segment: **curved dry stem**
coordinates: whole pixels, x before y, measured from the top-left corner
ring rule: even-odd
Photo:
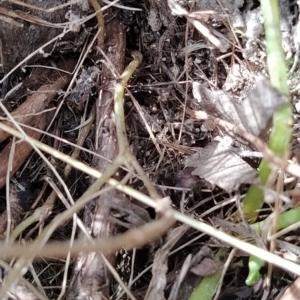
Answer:
[[[104,42],[105,34],[105,28],[104,24],[105,24],[103,15],[100,4],[99,5],[98,0],[89,0],[89,2],[94,9],[95,10],[97,19],[99,32],[98,31],[97,40],[97,44],[99,47],[103,46]]]
[[[34,253],[36,256],[35,260],[37,261],[42,260],[42,257],[65,258],[68,253],[70,253],[72,257],[76,257],[79,253],[86,252],[101,252],[106,253],[115,252],[123,248],[129,251],[134,248],[138,248],[158,238],[166,232],[174,223],[172,216],[167,216],[148,223],[137,228],[133,228],[120,235],[108,238],[100,238],[89,241],[76,240],[71,247],[69,241],[63,242],[52,242],[39,249],[35,249],[35,242],[32,243],[26,246],[18,244],[11,244],[1,248],[0,257],[5,257],[6,259],[10,259],[14,257],[19,257],[27,253]]]
[[[132,54],[134,59],[127,67],[121,76],[119,82],[116,87],[114,95],[114,109],[116,117],[116,126],[117,136],[119,147],[119,154],[125,154],[130,151],[129,144],[126,133],[125,124],[124,101],[124,91],[126,87],[128,82],[132,75],[136,70],[142,61],[143,58],[141,53],[136,51]]]
[[[14,274],[9,274],[14,276],[10,280],[11,284],[19,275],[19,273],[26,264],[28,260],[34,256],[45,244],[49,235],[60,224],[72,217],[72,214],[83,208],[86,203],[95,197],[90,194],[96,191],[103,185],[105,181],[115,188],[138,200],[151,207],[156,208],[158,207],[158,203],[149,197],[129,187],[123,185],[115,179],[110,178],[114,173],[115,168],[109,168],[103,175],[99,172],[87,166],[80,162],[72,160],[69,156],[63,154],[40,142],[25,136],[24,139],[29,140],[42,150],[51,154],[68,163],[72,163],[76,167],[90,175],[99,178],[90,188],[90,189],[85,193],[91,195],[85,199],[86,195],[82,196],[71,208],[55,218],[44,230],[44,233],[33,243],[32,252],[26,254],[23,249],[23,260],[16,265],[17,269],[14,269]],[[264,260],[300,276],[300,267],[296,264],[288,261],[263,249],[262,249],[233,237],[210,226],[204,223],[200,222],[178,212],[171,210],[172,213],[175,219],[215,238],[255,256],[260,257]],[[24,137],[21,133],[5,125],[0,123],[0,128],[8,131],[12,134],[20,138]],[[6,285],[1,291],[3,293],[7,287]],[[299,165],[296,169],[300,170]],[[0,254],[1,255],[2,248]]]
[[[119,150],[119,154],[125,163],[126,167],[130,168],[131,165],[137,172],[140,176],[144,183],[150,195],[153,199],[157,200],[161,198],[154,187],[150,180],[140,165],[136,158],[132,153],[130,149],[129,143],[127,138],[125,120],[124,105],[124,91],[126,88],[128,82],[132,75],[136,70],[141,63],[143,58],[141,53],[134,51],[132,54],[133,60],[127,67],[121,76],[119,82],[116,87],[114,97],[114,109],[116,117],[116,127],[118,142]]]
[[[49,211],[48,207],[44,206],[37,208],[32,215],[27,218],[16,227],[11,234],[9,240],[10,243],[13,243],[19,235],[23,232],[30,226],[36,222],[40,220],[46,219],[49,213]]]

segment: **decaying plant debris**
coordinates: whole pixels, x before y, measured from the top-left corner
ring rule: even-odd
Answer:
[[[299,157],[298,120],[299,37],[299,8],[297,3],[280,1],[284,51],[289,62],[291,98],[295,107],[295,129],[290,153],[283,159],[274,155],[267,146],[272,115],[287,99],[270,85],[267,73],[263,23],[258,1],[204,0],[186,1],[131,0],[115,1],[82,0],[66,1],[7,0],[0,3],[0,113],[2,126],[0,130],[0,179],[1,197],[0,233],[3,240],[0,253],[1,280],[0,299],[189,299],[194,289],[206,278],[224,271],[220,288],[216,295],[220,299],[261,299],[266,271],[262,269],[262,277],[255,287],[246,287],[247,266],[244,252],[233,250],[235,257],[230,257],[228,245],[237,247],[232,239],[224,242],[224,232],[205,235],[195,229],[195,221],[202,218],[204,225],[237,233],[250,240],[249,250],[252,255],[256,245],[264,251],[269,249],[267,238],[254,233],[246,222],[235,224],[235,212],[241,210],[241,200],[251,184],[257,184],[257,168],[263,156],[270,164],[287,170],[282,194],[285,209],[297,206],[299,166],[286,160]],[[295,230],[277,239],[276,254],[264,252],[266,259],[282,267],[274,269],[267,299],[286,299],[298,284],[293,279],[299,272],[298,262],[299,250]],[[274,204],[270,201],[259,215],[266,225],[270,223],[266,218]],[[274,194],[278,187],[264,186],[265,195]],[[6,126],[21,131],[19,138],[13,137]],[[214,257],[221,249],[220,262]],[[47,146],[36,143],[29,137],[39,140]],[[284,261],[279,255],[295,262]]]

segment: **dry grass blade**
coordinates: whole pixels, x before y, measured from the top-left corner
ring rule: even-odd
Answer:
[[[221,52],[224,52],[228,50],[230,46],[230,43],[219,33],[218,35],[222,37],[222,41],[214,35],[200,20],[202,16],[201,17],[201,12],[197,14],[198,13],[189,13],[181,6],[173,0],[168,0],[168,3],[173,14],[186,17],[189,22],[210,41],[215,47],[219,48]]]
[[[117,180],[111,179],[110,176],[114,174],[114,169],[109,169],[102,174],[95,170],[86,166],[83,163],[71,160],[69,156],[63,154],[43,144],[28,137],[25,137],[26,142],[28,140],[38,146],[39,148],[52,154],[68,163],[72,163],[75,167],[87,172],[92,176],[99,178],[79,200],[67,211],[56,217],[44,230],[45,234],[39,237],[34,243],[32,248],[39,252],[41,248],[43,248],[49,236],[54,231],[57,226],[65,221],[69,218],[76,212],[83,208],[87,202],[94,198],[94,194],[99,188],[100,184],[108,183],[117,189],[131,196],[148,205],[156,208],[159,204],[147,196],[133,189],[120,184]],[[283,269],[287,270],[300,276],[300,270],[299,266],[269,252],[248,243],[239,240],[208,225],[193,219],[178,212],[172,211],[174,218],[194,228],[223,241],[235,247],[255,256],[259,256],[266,261],[278,266]],[[22,135],[15,130],[0,123],[0,128],[8,131],[18,137],[22,137]],[[22,266],[27,263],[25,259],[22,264]],[[14,272],[19,272],[19,267],[18,269]]]
[[[207,225],[192,219],[179,213],[174,212],[174,217],[179,220],[195,228],[207,233],[228,243],[234,245],[238,248],[244,251],[252,254],[258,256],[262,255],[265,260],[277,265],[292,272],[296,272],[300,275],[300,271],[297,271],[298,267],[294,264],[288,262],[275,255],[274,256],[268,252],[231,237],[224,233],[222,233],[215,229]],[[149,205],[156,207],[156,202],[155,202],[144,195],[134,190],[125,187],[120,185],[117,181],[111,179],[107,181],[120,190],[128,193],[132,196],[136,197]],[[85,204],[80,201],[80,204],[76,203],[74,207],[69,211],[65,213],[54,221],[61,222],[72,215],[73,211],[76,211]],[[94,196],[90,196],[91,198],[84,200],[87,201]],[[101,178],[103,182],[103,178],[101,177]]]
[[[71,0],[66,3],[50,8],[47,9],[33,5],[31,5],[31,4],[16,0],[4,0],[24,7],[26,7],[35,10],[39,10],[45,12],[53,12],[55,11],[63,8],[77,3],[81,1],[82,0]]]
[[[97,43],[98,47],[99,47],[103,46],[105,34],[105,28],[103,14],[100,6],[97,0],[89,0],[89,1],[91,5],[94,9],[96,13],[98,24],[98,30],[99,30],[97,38]]]
[[[65,242],[50,242],[46,245],[37,248],[37,243],[35,242],[26,245],[14,244],[0,246],[1,251],[0,256],[2,258],[11,259],[15,257],[20,257],[23,264],[23,258],[31,258],[31,260],[40,261],[43,257],[52,258],[65,258],[69,252],[73,258],[74,257],[81,253],[101,252],[104,253],[114,253],[123,248],[129,250],[141,247],[158,238],[166,232],[174,223],[174,218],[168,216],[149,223],[138,228],[130,229],[125,233],[115,237],[95,239],[91,241],[83,243],[82,240],[75,241],[71,247],[69,241]],[[8,281],[7,279],[6,286],[2,289],[7,289]],[[16,268],[10,273],[14,273]]]
[[[6,15],[12,18],[22,19],[23,20],[30,23],[53,28],[62,28],[66,27],[64,25],[56,24],[52,23],[42,19],[35,16],[30,15],[25,13],[13,11],[7,9],[3,7],[0,7],[0,13],[4,15]]]

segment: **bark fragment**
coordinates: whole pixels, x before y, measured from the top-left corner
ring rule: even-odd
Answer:
[[[0,189],[5,185],[7,173],[9,169],[10,167],[10,175],[9,173],[10,179],[25,161],[31,152],[32,148],[30,144],[24,141],[23,142],[19,141],[16,142],[14,148],[14,156],[12,160],[12,164],[11,169],[9,163],[9,157],[12,150],[13,142],[12,140],[4,149],[0,154],[0,162],[1,160],[0,169]],[[45,129],[47,123],[47,119],[45,114],[36,117],[35,121],[33,124],[34,127],[41,130]],[[24,129],[25,133],[31,137],[38,140],[42,133],[31,129]]]
[[[101,253],[80,254],[75,264],[74,273],[70,285],[68,299],[93,299],[97,300],[109,298],[109,291],[110,275]],[[96,118],[96,136],[95,141],[97,153],[109,160],[113,160],[117,156],[118,148],[115,127],[115,120],[113,102],[113,97],[117,79],[109,65],[104,64],[102,72],[102,89],[100,93],[97,105]],[[88,231],[93,238],[100,237],[107,237],[112,235],[114,231],[114,225],[110,220],[109,216],[112,208],[106,204],[117,195],[115,189],[103,194],[89,203],[85,208],[84,215],[84,222]],[[106,26],[107,38],[106,45],[108,49],[106,53],[109,61],[113,63],[116,71],[120,74],[124,69],[125,47],[125,32],[123,27],[116,19]],[[98,159],[96,163],[96,168],[101,171],[105,171],[110,164],[107,160],[102,159]],[[115,253],[105,254],[107,260],[112,264],[114,264]]]
[[[26,101],[17,108],[11,113],[12,116],[17,122],[25,124],[30,125],[35,117],[36,119],[36,114],[40,112],[47,107],[47,106],[51,101],[57,95],[59,91],[66,87],[69,82],[71,78],[71,75],[57,71],[53,71],[51,75],[51,82],[47,84],[42,85],[38,90],[31,95],[28,96]],[[60,62],[59,67],[63,68],[68,72],[72,72],[75,66],[75,61],[70,59],[65,62]],[[3,142],[10,134],[0,129],[0,142]],[[3,121],[4,124],[11,126],[11,122],[7,121]]]

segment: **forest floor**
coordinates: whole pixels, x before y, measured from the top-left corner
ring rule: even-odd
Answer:
[[[300,251],[297,227],[277,238],[275,245],[267,240],[268,228],[259,236],[251,231],[245,217],[238,221],[235,216],[241,209],[241,202],[252,183],[257,183],[257,170],[266,150],[273,112],[285,101],[283,96],[269,84],[264,26],[259,1],[227,0],[176,0],[118,1],[77,0],[25,1],[8,0],[0,2],[0,118],[4,127],[0,127],[0,195],[1,273],[0,299],[167,299],[171,300],[198,299],[299,299],[300,290],[297,270],[290,272],[288,262],[298,263]],[[299,155],[298,97],[299,59],[299,8],[296,1],[280,1],[282,42],[288,69],[288,81],[294,113],[293,137],[288,158],[298,163]],[[247,286],[249,253],[233,241],[225,238],[229,235],[269,252],[278,256],[278,265],[264,264],[255,283]],[[274,181],[262,188],[270,194],[276,191],[281,178],[281,194],[290,209],[299,203],[298,177],[286,174],[282,180],[277,168],[273,168]],[[192,292],[203,280],[217,274],[217,283],[210,294],[193,297]],[[258,213],[257,221],[264,220],[275,210],[272,196]],[[18,131],[6,132],[8,126]],[[279,267],[286,260],[286,268]]]

